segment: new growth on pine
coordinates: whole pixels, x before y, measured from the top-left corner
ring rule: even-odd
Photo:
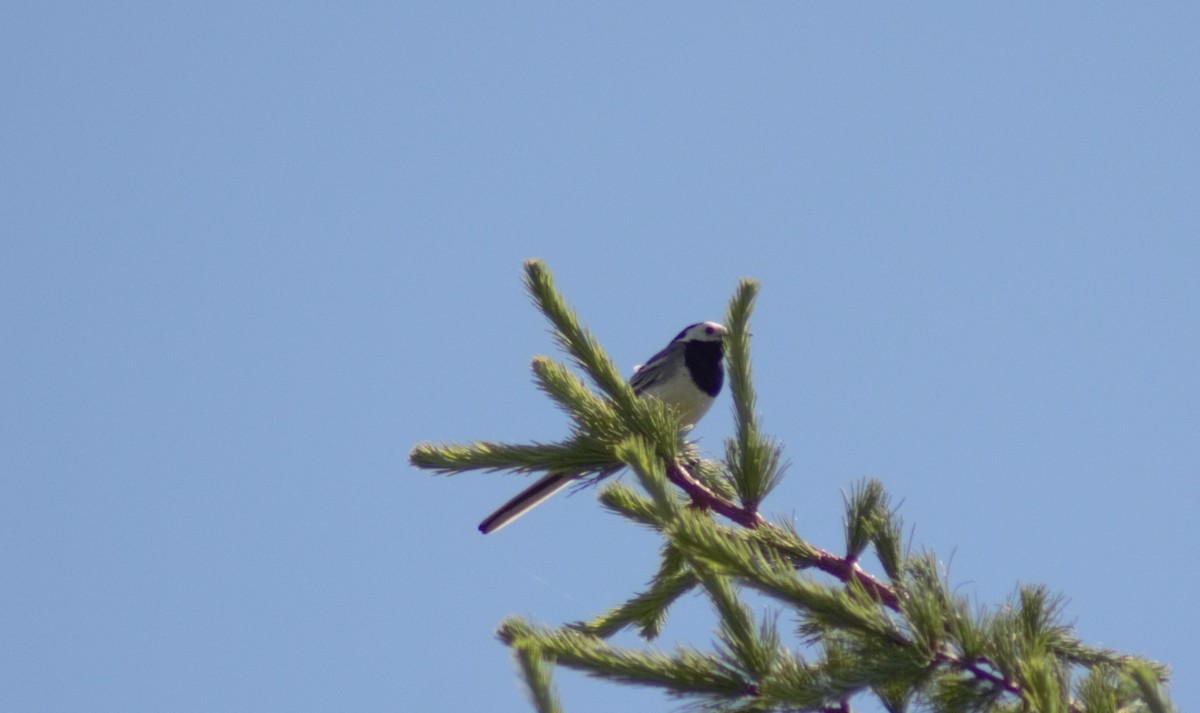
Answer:
[[[934,555],[905,552],[899,519],[882,485],[874,479],[853,484],[845,497],[845,544],[836,552],[809,544],[790,523],[765,517],[759,506],[784,475],[781,445],[761,432],[751,375],[749,319],[760,287],[748,278],[739,282],[726,312],[726,350],[735,429],[720,460],[706,460],[682,437],[677,416],[663,402],[637,398],[597,341],[558,292],[544,262],[529,259],[524,265],[526,288],[574,367],[540,356],[533,361],[534,381],[573,421],[570,435],[560,443],[420,443],[409,454],[412,466],[446,475],[470,471],[577,472],[582,479],[629,468],[641,489],[613,481],[598,491],[602,506],[637,526],[653,529],[661,538],[659,567],[645,590],[585,621],[552,627],[513,616],[501,623],[497,636],[511,648],[534,710],[545,713],[565,710],[551,682],[554,667],[561,666],[618,683],[658,688],[692,706],[709,711],[848,711],[871,698],[888,711],[1172,712],[1164,691],[1168,671],[1162,664],[1083,644],[1063,621],[1063,599],[1036,585],[1020,586],[1008,601],[985,611],[954,592]],[[653,646],[675,601],[696,590],[708,598],[715,618],[716,642],[711,648],[679,647],[667,653]],[[757,620],[740,592],[756,590],[778,609]],[[624,629],[634,630],[647,644],[639,648],[616,646],[608,639]],[[860,565],[872,557],[882,575],[874,577]],[[781,622],[794,627],[789,644],[779,632]]]

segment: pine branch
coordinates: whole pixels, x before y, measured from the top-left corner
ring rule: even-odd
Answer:
[[[524,263],[526,289],[537,307],[552,325],[554,338],[560,345],[610,399],[617,403],[619,411],[627,417],[636,398],[613,363],[589,331],[581,325],[574,310],[567,305],[565,300],[555,287],[551,273],[541,260],[531,259]]]
[[[754,512],[765,497],[778,483],[782,476],[781,458],[783,449],[761,434],[751,373],[749,320],[759,288],[758,282],[742,279],[730,303],[726,316],[726,325],[730,329],[725,341],[729,367],[730,387],[733,398],[736,437],[726,441],[727,460],[739,499],[747,511]]]
[[[781,646],[777,631],[771,624],[765,623],[760,627],[756,626],[751,611],[738,597],[728,579],[709,571],[698,576],[713,604],[720,622],[720,636],[726,652],[725,657],[729,664],[741,668],[752,680],[760,680],[769,675],[776,667],[780,658],[787,655]]]
[[[495,443],[486,441],[469,444],[421,443],[416,445],[410,453],[410,463],[417,467],[443,474],[451,474],[474,470],[494,471],[507,470],[524,473],[553,471],[580,473],[603,471],[619,464],[609,448],[603,443],[589,437],[578,437],[561,443],[520,445]]]
[[[538,387],[553,400],[575,423],[576,433],[593,434],[601,440],[610,441],[619,440],[627,430],[610,402],[594,394],[584,382],[564,365],[541,355],[533,359],[531,366]]]
[[[631,488],[618,482],[614,482],[604,487],[598,495],[599,502],[608,510],[622,516],[634,523],[648,527],[659,532],[663,526],[653,501],[636,492]]]
[[[698,583],[695,576],[686,565],[685,560],[675,548],[666,546],[660,567],[648,589],[621,605],[587,623],[580,623],[572,626],[580,631],[596,636],[606,638],[628,626],[637,625],[639,636],[650,641],[658,636],[666,619],[669,607],[682,596],[693,589]]]
[[[737,672],[729,668],[719,657],[680,646],[673,655],[657,652],[641,652],[612,646],[602,639],[571,629],[546,629],[533,627],[519,618],[511,618],[503,623],[498,632],[499,639],[510,645],[532,644],[546,656],[554,657],[557,664],[582,671],[590,676],[639,685],[660,688],[675,696],[693,696],[714,701],[731,701],[757,694],[756,688]]]
[[[847,583],[855,583],[890,608],[898,608],[898,599],[894,590],[860,569],[854,561],[848,558],[841,558],[828,552],[806,546],[802,548],[794,548],[793,553],[798,554],[802,565],[814,567]],[[678,461],[673,461],[667,467],[667,477],[690,496],[694,506],[704,510],[711,510],[746,528],[769,530],[775,529],[754,510],[738,506],[718,496],[694,479]],[[782,531],[771,534],[782,535]]]
[[[561,703],[553,690],[550,672],[545,655],[537,646],[528,641],[514,642],[512,647],[527,687],[530,699],[538,713],[562,713]]]
[[[758,510],[762,500],[782,476],[781,447],[762,433],[751,376],[749,321],[758,290],[758,283],[743,279],[729,305],[726,342],[736,435],[726,441],[724,462],[704,461],[680,437],[678,415],[660,401],[636,398],[599,345],[555,288],[545,265],[533,259],[525,264],[526,289],[551,324],[555,339],[598,388],[598,394],[564,364],[539,356],[531,364],[538,387],[572,419],[572,434],[560,443],[417,444],[409,456],[413,465],[446,475],[470,470],[562,473],[598,479],[628,466],[642,490],[615,483],[599,493],[604,507],[663,536],[662,558],[646,589],[588,622],[547,630],[514,618],[503,623],[498,636],[512,648],[536,710],[548,713],[562,710],[551,682],[551,667],[561,665],[613,681],[660,688],[708,710],[751,713],[779,710],[849,713],[851,696],[871,693],[893,712],[916,706],[939,711],[1173,711],[1162,690],[1168,672],[1162,665],[1083,645],[1061,621],[1062,601],[1041,587],[1020,587],[1008,605],[994,611],[973,611],[964,598],[955,595],[932,555],[908,556],[902,550],[901,523],[882,485],[874,479],[857,483],[846,496],[844,557],[807,543],[790,523],[769,523]],[[631,626],[645,639],[658,637],[672,604],[697,587],[706,593],[719,623],[715,654],[680,647],[672,654],[615,647],[603,639]],[[795,615],[797,632],[819,658],[808,663],[782,646],[773,619],[758,623],[740,596],[741,587],[756,590]],[[877,580],[859,565],[871,548],[889,581]],[[717,524],[714,513],[732,524]],[[817,579],[818,571],[837,581]]]
[[[531,259],[525,262],[525,283],[527,291],[538,308],[551,324],[554,338],[575,363],[586,373],[609,399],[612,408],[624,424],[626,433],[637,433],[653,441],[657,451],[665,457],[673,455],[679,448],[680,423],[677,414],[661,402],[638,398],[589,330],[580,323],[576,314],[556,288],[549,270],[541,260]],[[559,401],[570,409],[570,404]]]
[[[766,525],[766,521],[758,514],[756,509],[738,506],[718,495],[690,475],[687,469],[676,458],[667,464],[666,476],[669,480],[687,493],[692,500],[693,506],[705,510],[711,510],[745,527],[755,528]]]

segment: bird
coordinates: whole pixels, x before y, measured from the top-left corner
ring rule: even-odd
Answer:
[[[725,327],[715,322],[701,322],[687,326],[664,348],[655,354],[644,364],[636,367],[629,383],[635,394],[641,397],[655,397],[676,408],[686,429],[693,427],[709,409],[720,392],[724,381],[724,339],[728,332]],[[483,534],[495,533],[579,478],[576,474],[551,472],[524,490],[500,507],[478,526]]]

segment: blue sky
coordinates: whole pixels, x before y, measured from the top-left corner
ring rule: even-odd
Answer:
[[[1200,210],[1199,10],[1187,4],[917,5],[546,3],[201,4],[12,3],[0,10],[0,330],[0,569],[0,709],[13,711],[528,710],[494,626],[510,613],[555,625],[615,605],[652,575],[655,540],[599,510],[589,493],[557,498],[506,531],[484,539],[475,524],[523,484],[508,475],[428,476],[407,466],[407,450],[418,440],[551,440],[566,432],[563,417],[531,386],[529,359],[554,347],[519,286],[522,259],[545,258],[568,298],[627,373],[689,322],[720,318],[740,276],[763,283],[754,322],[756,378],[766,428],[786,445],[789,475],[764,505],[821,547],[840,549],[841,491],[866,475],[882,480],[900,506],[914,548],[936,551],[960,593],[996,605],[1020,582],[1040,582],[1068,597],[1067,615],[1086,641],[1170,663],[1181,709],[1200,706],[1195,641],[1197,463],[1200,459]],[[557,674],[569,712],[667,709],[661,696]],[[670,624],[665,641],[708,645],[712,621],[700,600],[688,600]],[[696,431],[714,453],[732,429],[725,395]]]

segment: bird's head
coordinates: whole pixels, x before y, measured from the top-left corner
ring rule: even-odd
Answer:
[[[724,326],[714,322],[703,322],[691,325],[682,330],[674,340],[676,342],[687,342],[691,341],[700,342],[721,342],[728,331]]]

